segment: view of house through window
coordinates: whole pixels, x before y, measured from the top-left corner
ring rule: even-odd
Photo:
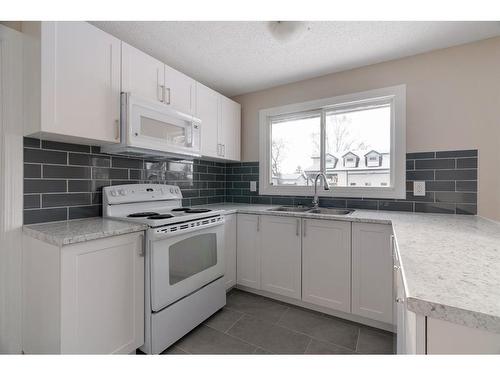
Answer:
[[[271,119],[271,156],[270,161],[271,183],[275,186],[293,185],[298,186],[312,186],[317,173],[321,171],[321,158],[325,159],[325,173],[331,186],[346,187],[389,187],[391,183],[390,142],[391,133],[391,103],[367,104],[338,109],[326,109],[294,115],[288,118],[278,117]],[[324,116],[324,152],[321,148],[321,125],[322,112]]]

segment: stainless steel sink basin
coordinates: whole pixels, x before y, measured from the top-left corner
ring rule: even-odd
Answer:
[[[306,212],[310,210],[311,209],[310,207],[298,206],[281,206],[279,207],[268,209],[268,211],[272,211],[289,212]]]
[[[347,215],[355,211],[350,209],[329,208],[324,208],[320,207],[320,208],[308,210],[307,213],[319,214],[332,215]]]

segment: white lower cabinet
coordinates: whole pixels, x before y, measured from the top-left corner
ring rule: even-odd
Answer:
[[[238,214],[237,221],[237,284],[256,289],[261,289],[261,249],[260,226],[260,216],[251,214]]]
[[[352,313],[367,318],[391,324],[393,323],[393,261],[390,240],[392,232],[392,226],[384,224],[352,223]]]
[[[25,353],[97,354],[130,353],[144,343],[144,273],[143,236],[142,232],[95,240],[58,247],[24,235],[23,248],[23,349]]]
[[[272,216],[261,216],[261,289],[270,292],[297,299],[301,299],[301,219],[292,217]]]
[[[327,220],[303,219],[302,262],[302,300],[307,302],[345,312],[351,312],[351,222]]]
[[[225,215],[224,234],[224,242],[225,256],[224,260],[225,264],[225,275],[224,277],[226,290],[236,285],[236,251],[237,245],[236,241],[237,235],[237,215],[235,214]]]
[[[320,311],[330,310],[344,317],[343,313],[353,314],[353,319],[387,329],[393,324],[394,299],[393,294],[393,265],[390,242],[392,231],[391,225],[364,223],[352,223],[348,221],[301,218],[275,215],[237,214],[237,285],[288,298],[288,302],[295,300],[312,308],[316,306]]]

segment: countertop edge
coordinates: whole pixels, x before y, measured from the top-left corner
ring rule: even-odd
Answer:
[[[147,229],[147,226],[140,224],[129,224],[129,226],[118,229],[114,229],[109,231],[100,231],[87,234],[66,236],[51,235],[35,229],[36,224],[26,225],[22,227],[24,234],[39,240],[59,247],[99,239],[131,233],[143,231]],[[87,220],[85,219],[76,219],[75,221]],[[112,220],[121,223],[126,223],[122,221]],[[111,220],[110,218],[105,220]]]

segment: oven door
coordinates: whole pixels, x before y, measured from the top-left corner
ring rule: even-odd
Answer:
[[[129,93],[121,93],[122,121],[122,129],[125,133],[127,137],[127,146],[153,150],[167,153],[171,153],[192,156],[200,156],[201,121],[193,116],[174,110],[161,103],[138,97]]]
[[[224,275],[224,260],[223,256],[224,242],[223,221],[218,224],[205,228],[162,238],[158,236],[150,242],[151,255],[150,259],[151,306],[153,313],[160,310],[206,285]]]

